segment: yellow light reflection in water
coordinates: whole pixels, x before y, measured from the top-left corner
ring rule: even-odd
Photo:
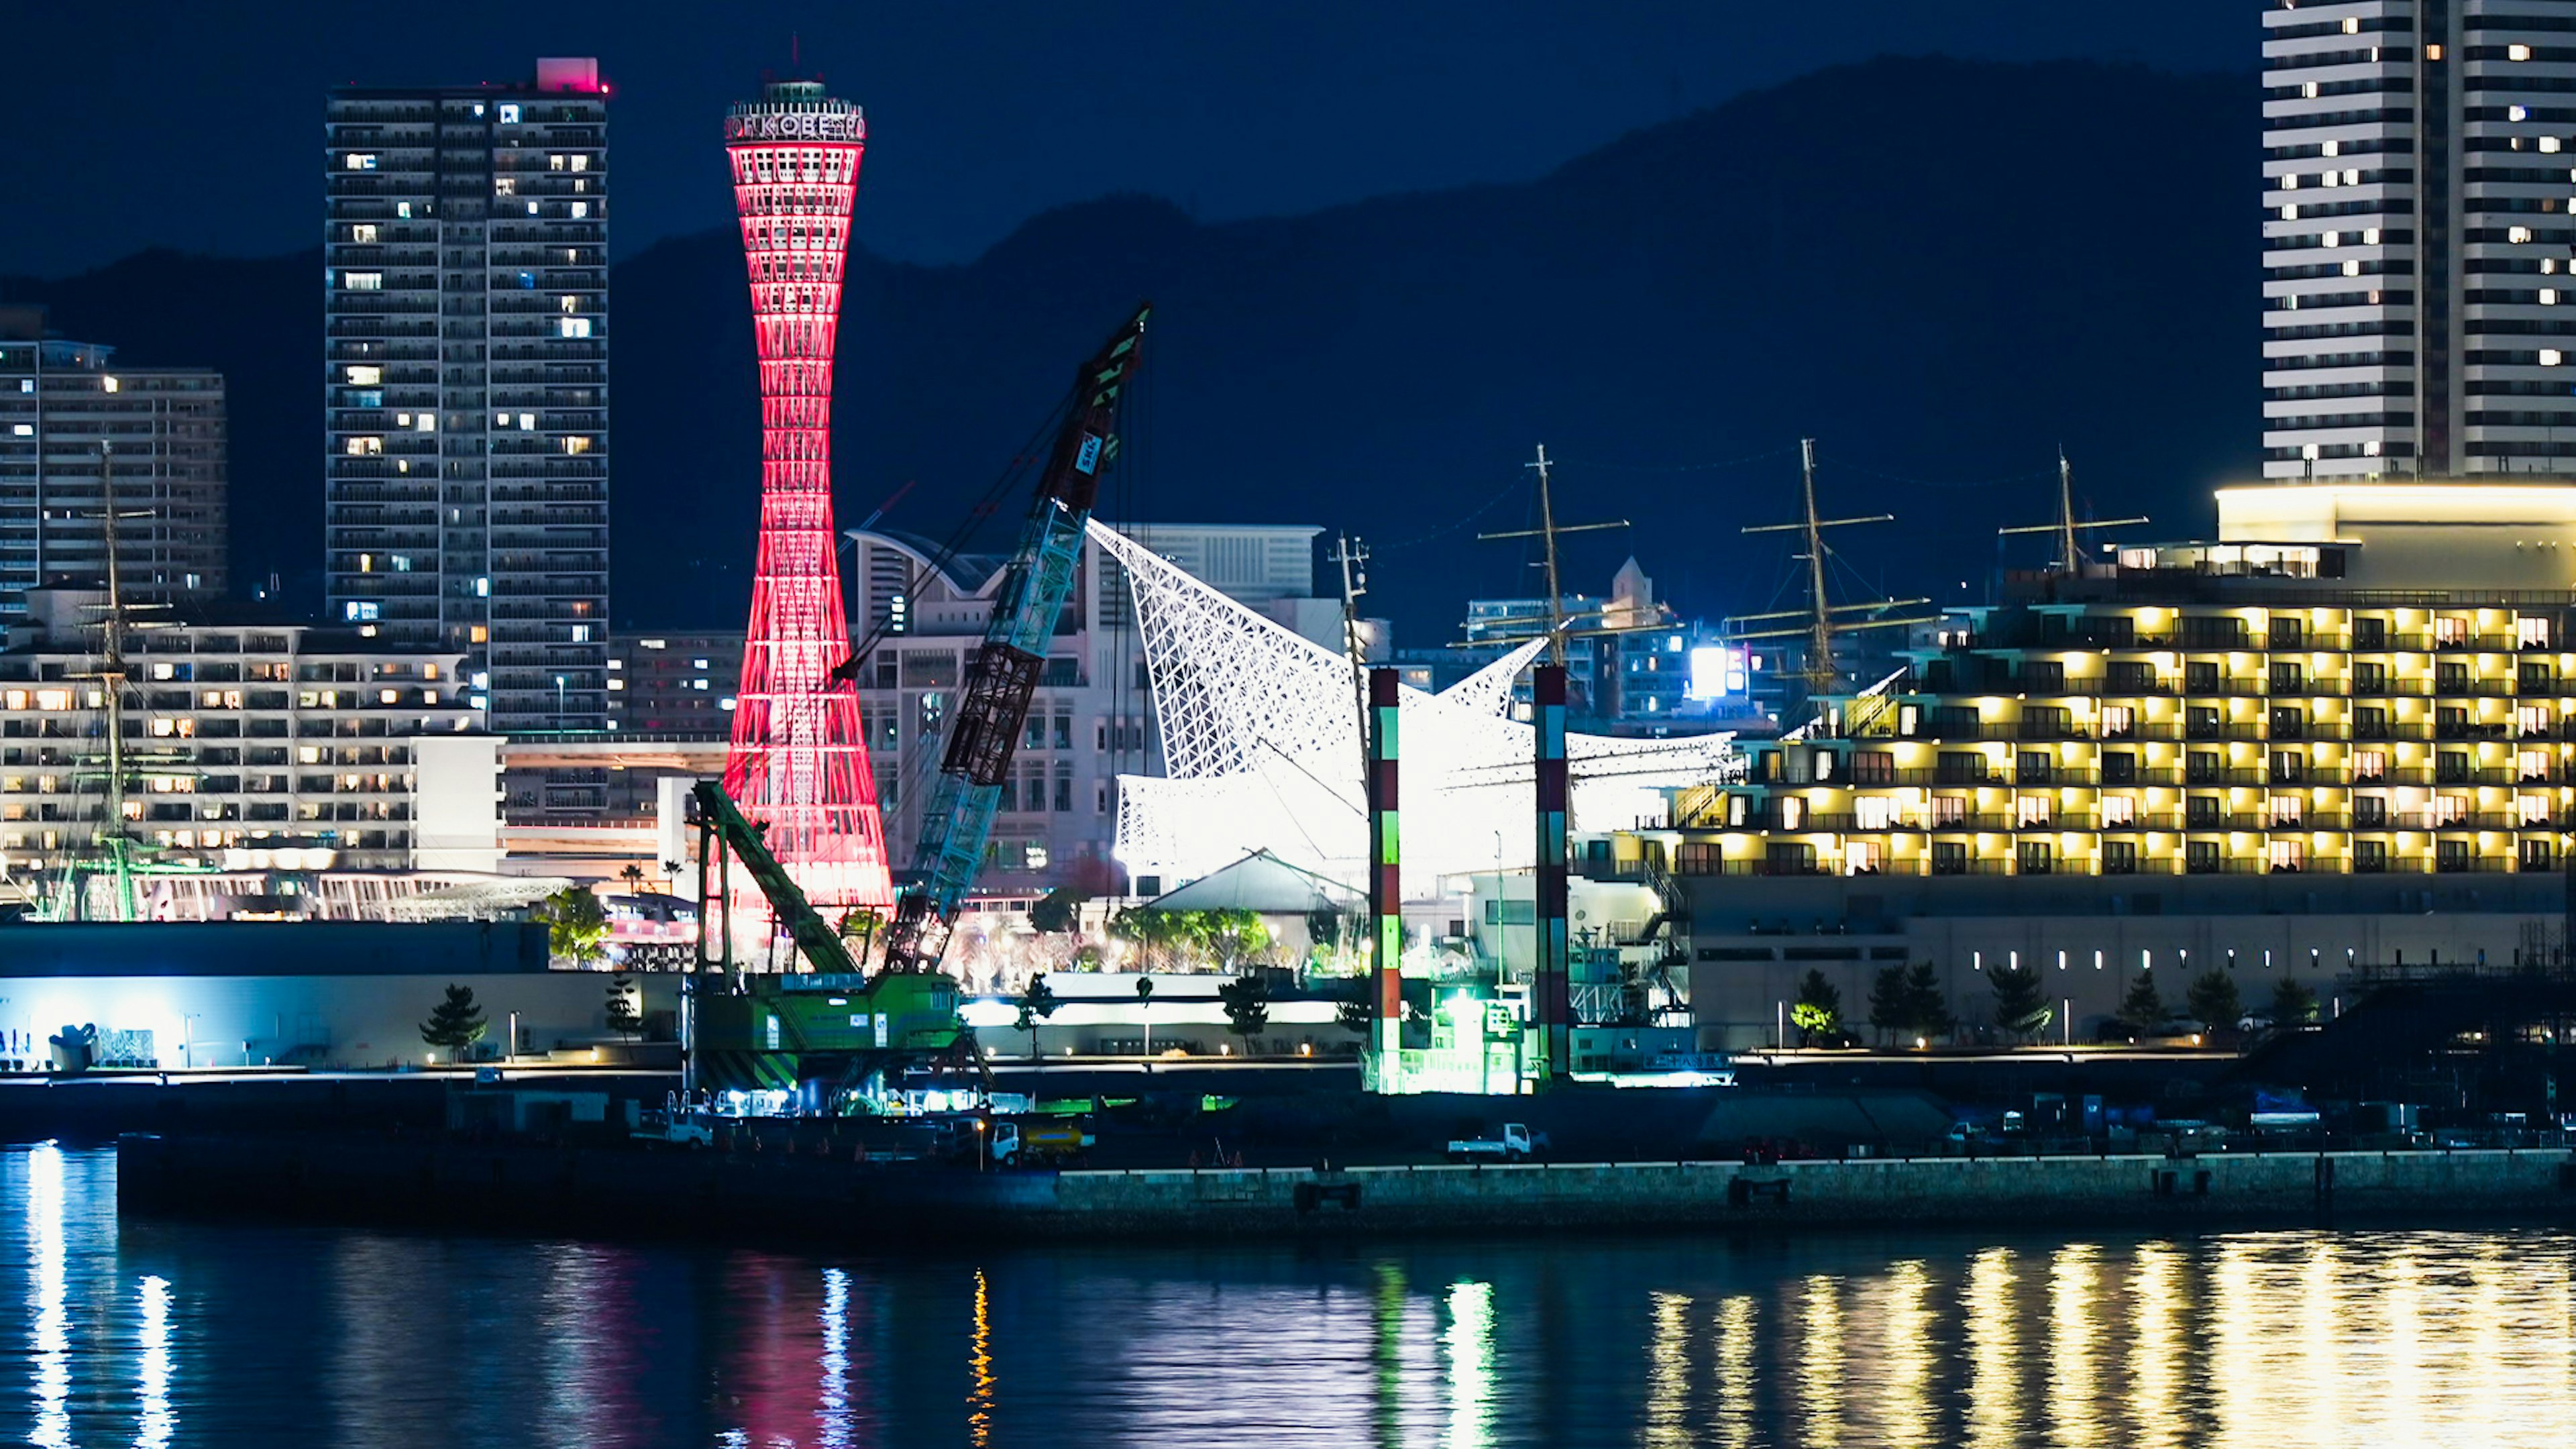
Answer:
[[[2491,1240],[2478,1250],[2469,1264],[2469,1302],[2465,1316],[2470,1330],[2463,1350],[2453,1355],[2451,1391],[2441,1396],[2445,1404],[2469,1404],[2486,1395],[2517,1401],[2527,1400],[2526,1386],[2518,1383],[2506,1333],[2505,1289],[2496,1246]]]
[[[2180,1407],[2178,1360],[2182,1350],[2182,1314],[2181,1255],[2168,1243],[2145,1243],[2136,1248],[2131,1279],[2131,1345],[2128,1360],[2130,1439],[2139,1446],[2180,1445],[2186,1441],[2185,1424]]]
[[[67,1403],[70,1383],[63,1165],[59,1149],[45,1142],[30,1152],[28,1209],[34,1312],[31,1328],[31,1355],[34,1361],[35,1420],[28,1441],[45,1449],[66,1448],[72,1443]]]
[[[1884,1364],[1878,1429],[1882,1443],[1907,1448],[1931,1443],[1933,1413],[1928,1391],[1932,1373],[1934,1316],[1927,1303],[1931,1277],[1923,1261],[1895,1263],[1888,1276],[1879,1312]]]
[[[138,1394],[140,1405],[136,1439],[137,1449],[165,1449],[171,1440],[176,1422],[169,1395],[171,1370],[170,1327],[170,1284],[159,1276],[145,1276],[139,1283],[141,1318],[138,1339],[141,1354],[138,1366]]]
[[[1970,1376],[1966,1442],[1974,1449],[2018,1442],[2020,1371],[2016,1345],[2019,1308],[2014,1299],[2013,1253],[2004,1248],[1991,1248],[1977,1254],[1970,1264],[1965,1301],[1965,1324]]]
[[[2099,1327],[2095,1297],[2098,1251],[2093,1244],[2067,1244],[2056,1253],[2051,1265],[2048,1415],[2054,1442],[2078,1449],[2102,1443],[2102,1428],[2096,1400],[2098,1366],[2095,1360],[2095,1341]]]
[[[2262,1313],[2269,1299],[2257,1240],[2234,1236],[2219,1244],[2211,1274],[2204,1343],[2207,1354],[2210,1396],[2220,1425],[2219,1443],[2253,1443],[2259,1438],[2248,1426],[2262,1421],[2275,1393],[2275,1376],[2263,1362],[2267,1350]]]
[[[2389,1260],[2383,1270],[2383,1287],[2379,1296],[2386,1318],[2384,1329],[2386,1402],[2392,1412],[2386,1423],[2386,1432],[2399,1436],[2381,1442],[2414,1444],[2424,1442],[2424,1427],[2420,1421],[2424,1387],[2420,1336],[2423,1301],[2419,1267],[2410,1256],[2401,1254]]]
[[[1806,1280],[1803,1298],[1803,1331],[1797,1387],[1804,1423],[1798,1442],[1807,1446],[1829,1446],[1840,1443],[1842,1409],[1840,1387],[1845,1364],[1842,1316],[1834,1279],[1819,1274]]]
[[[850,1408],[848,1392],[848,1306],[850,1278],[845,1270],[834,1268],[824,1270],[824,1299],[820,1314],[821,1344],[819,1363],[821,1378],[818,1412],[821,1421],[819,1443],[826,1449],[841,1449],[850,1443]]]
[[[1686,1296],[1658,1291],[1651,1295],[1653,1328],[1648,1353],[1648,1398],[1644,1415],[1644,1443],[1654,1449],[1691,1444],[1688,1420],[1688,1317],[1692,1301]]]
[[[2303,1267],[2299,1296],[2300,1348],[2298,1367],[2288,1388],[2305,1396],[2307,1434],[2314,1443],[2332,1442],[2340,1429],[2339,1394],[2341,1375],[2336,1346],[2337,1328],[2336,1303],[2337,1254],[2331,1241],[2322,1237],[2313,1244]]]
[[[1733,1295],[1724,1300],[1717,1313],[1715,1444],[1741,1449],[1754,1443],[1753,1419],[1755,1383],[1757,1304],[1750,1295]]]
[[[1446,1298],[1450,1322],[1445,1333],[1452,1401],[1450,1421],[1442,1442],[1454,1449],[1482,1449],[1491,1443],[1493,1408],[1493,1289],[1488,1283],[1462,1282],[1452,1285]]]
[[[973,1386],[968,1399],[969,1413],[967,1424],[970,1444],[981,1449],[989,1443],[992,1425],[995,1381],[990,1346],[989,1288],[984,1272],[979,1269],[974,1274],[973,1327],[970,1361]]]

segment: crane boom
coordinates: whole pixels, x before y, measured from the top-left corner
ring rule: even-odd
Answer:
[[[1101,475],[1116,454],[1116,413],[1136,364],[1150,304],[1141,307],[1078,372],[1070,415],[1057,435],[1013,556],[999,585],[985,634],[967,672],[932,794],[925,807],[913,866],[886,934],[885,970],[900,973],[936,970],[965,894],[976,876],[998,805],[1001,784],[1009,774],[1059,614],[1071,589]]]
[[[766,847],[761,831],[744,816],[717,781],[701,780],[692,787],[703,827],[717,835],[744,865],[815,974],[854,977],[861,971],[835,930],[816,912],[788,872]]]

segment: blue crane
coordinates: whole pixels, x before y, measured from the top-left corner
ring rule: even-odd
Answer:
[[[884,970],[896,974],[937,970],[964,898],[975,879],[1056,624],[1072,586],[1100,479],[1118,451],[1114,429],[1118,408],[1135,371],[1150,304],[1141,306],[1077,375],[1070,414],[1058,433],[1011,561],[995,593],[992,613],[958,701],[913,861],[885,936]]]

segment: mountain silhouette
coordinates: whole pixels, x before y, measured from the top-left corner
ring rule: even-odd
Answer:
[[[905,488],[884,524],[943,538],[960,526],[1065,394],[1073,367],[1140,297],[1158,305],[1104,514],[1175,521],[1307,523],[1362,536],[1376,552],[1369,608],[1396,617],[1405,645],[1450,638],[1466,598],[1536,592],[1530,544],[1475,542],[1534,517],[1527,460],[1548,445],[1559,521],[1627,519],[1633,526],[1568,537],[1567,586],[1597,591],[1630,553],[1687,609],[1714,614],[1794,602],[1781,535],[1740,537],[1739,527],[1795,516],[1798,438],[1817,437],[1820,504],[1829,516],[1894,512],[1896,525],[1837,531],[1848,587],[1974,598],[2000,559],[1994,529],[2051,518],[2056,449],[2071,454],[2079,501],[2107,515],[2152,514],[2157,538],[2204,534],[2209,486],[2257,472],[2259,240],[2247,200],[2256,172],[2258,88],[2251,75],[2178,76],[2118,65],[1889,58],[1827,70],[1632,134],[1530,182],[1384,197],[1304,216],[1199,224],[1167,201],[1123,195],[1040,214],[970,265],[927,268],[852,255],[842,321],[834,440],[839,518],[854,524]],[[757,517],[759,406],[742,257],[730,229],[661,241],[613,268],[614,617],[624,625],[723,627],[745,614]],[[62,334],[116,345],[127,362],[214,364],[229,376],[236,579],[245,591],[275,572],[296,601],[318,601],[320,536],[319,251],[248,261],[151,251],[65,281],[0,283],[0,296],[48,302]],[[1014,494],[981,514],[975,545],[1000,546],[1023,505]],[[2016,540],[2010,562],[2037,563],[2045,543]]]

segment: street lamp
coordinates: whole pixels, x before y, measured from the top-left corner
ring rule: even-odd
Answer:
[[[554,678],[558,693],[557,729],[564,728],[564,717],[566,712],[565,695],[567,680],[564,674],[556,674]]]

